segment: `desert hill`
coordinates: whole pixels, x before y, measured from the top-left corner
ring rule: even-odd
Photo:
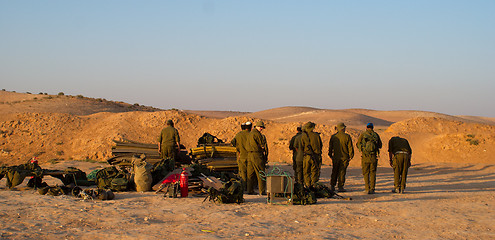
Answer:
[[[475,116],[453,116],[439,113],[424,111],[403,110],[391,111],[383,111],[364,109],[343,109],[339,110],[323,109],[308,107],[297,107],[283,107],[265,110],[257,112],[249,113],[225,111],[198,111],[186,110],[185,112],[212,118],[223,118],[235,116],[243,116],[253,118],[271,120],[277,122],[282,122],[286,123],[293,122],[303,122],[312,121],[318,124],[333,125],[339,122],[344,122],[349,126],[359,128],[369,122],[373,122],[377,127],[387,127],[396,122],[419,117],[427,117],[447,119],[448,120],[495,125],[495,118],[491,118]]]
[[[369,110],[328,110],[300,107],[288,107],[254,113],[224,112],[217,112],[217,117],[204,117],[208,112],[193,114],[194,111],[165,110],[114,102],[67,96],[54,96],[50,99],[39,99],[40,95],[1,92],[0,107],[2,114],[0,121],[0,162],[9,165],[22,163],[34,156],[38,156],[41,162],[89,159],[103,161],[110,157],[113,140],[128,139],[141,142],[155,144],[159,133],[167,119],[173,119],[181,136],[181,143],[190,148],[196,146],[197,140],[204,132],[208,132],[226,141],[230,141],[239,130],[239,125],[243,122],[263,119],[267,127],[265,131],[270,151],[269,162],[291,162],[291,153],[288,148],[288,142],[295,133],[296,127],[310,120],[317,123],[316,131],[321,133],[323,144],[323,160],[326,165],[331,162],[327,155],[330,136],[335,132],[334,125],[339,121],[343,121],[349,126],[347,130],[355,142],[366,122],[370,121],[381,127],[376,128],[384,144],[379,164],[384,165],[388,164],[387,148],[388,138],[397,135],[408,137],[414,150],[413,162],[451,162],[494,163],[495,126],[482,123],[473,123],[476,117],[470,119],[426,112],[406,111],[389,111],[385,112]],[[350,165],[359,166],[360,155],[357,153]]]
[[[5,91],[0,91],[0,112],[2,113],[0,116],[0,121],[4,121],[8,119],[10,114],[23,113],[65,113],[73,115],[89,115],[101,112],[112,112],[114,113],[136,111],[157,111],[161,110],[152,107],[142,106],[138,104],[130,104],[122,102],[107,101],[107,100],[99,98],[88,98],[81,95],[76,96],[62,95],[50,95],[42,93],[38,94],[24,93],[20,93]]]

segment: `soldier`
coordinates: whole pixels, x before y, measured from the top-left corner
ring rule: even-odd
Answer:
[[[411,165],[411,160],[412,150],[407,139],[396,136],[389,139],[389,147],[388,151],[389,153],[390,165],[394,170],[394,188],[391,192],[395,193],[399,192],[403,194],[406,186],[406,181],[408,169]]]
[[[251,130],[252,126],[251,122],[247,121],[249,122],[243,123],[241,125],[241,132],[237,133],[233,140],[232,139],[231,143],[235,148],[236,146],[237,154],[238,171],[241,178],[243,188],[244,188],[245,191],[247,188],[247,171],[248,157],[248,153],[246,149],[247,142],[247,138]]]
[[[335,127],[338,132],[332,135],[329,142],[329,150],[328,154],[332,161],[331,188],[332,191],[335,191],[335,186],[338,181],[338,192],[345,192],[344,186],[345,182],[346,171],[350,161],[354,156],[354,150],[352,140],[349,134],[345,133],[346,127],[344,123],[338,123],[336,127]]]
[[[247,138],[247,142],[246,149],[248,152],[248,158],[247,181],[247,190],[248,194],[254,194],[254,190],[253,190],[256,178],[258,182],[259,194],[262,195],[266,195],[266,182],[261,178],[260,173],[261,171],[265,171],[266,165],[267,164],[268,148],[265,136],[261,133],[265,127],[264,123],[262,121],[258,121],[254,126],[254,128],[249,134]]]
[[[307,122],[303,127],[303,132],[301,136],[301,140],[303,152],[303,173],[304,183],[306,187],[310,187],[314,186],[316,182],[318,182],[320,176],[320,172],[322,161],[321,155],[322,153],[322,143],[321,138],[319,133],[313,131],[316,125],[311,122]]]
[[[298,183],[303,184],[303,157],[304,155],[302,149],[301,142],[302,130],[301,126],[297,126],[297,134],[291,138],[290,142],[289,143],[289,149],[292,150],[293,154],[293,167],[295,179],[295,182]]]
[[[366,131],[360,135],[357,141],[357,147],[362,154],[362,172],[364,177],[365,187],[365,192],[369,194],[375,194],[376,172],[378,162],[379,150],[382,146],[381,140],[378,134],[372,130],[374,127],[372,123],[368,123]]]
[[[175,162],[179,150],[180,144],[180,139],[178,131],[174,128],[174,124],[172,120],[167,120],[166,123],[167,126],[163,128],[160,135],[158,139],[158,152],[159,152],[162,159],[166,159],[169,158],[173,160]]]

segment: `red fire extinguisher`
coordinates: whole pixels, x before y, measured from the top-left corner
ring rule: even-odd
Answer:
[[[181,193],[181,197],[188,197],[188,173],[186,172],[186,168],[183,168],[183,170],[180,176],[180,183]]]

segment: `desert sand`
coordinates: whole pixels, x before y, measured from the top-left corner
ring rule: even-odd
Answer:
[[[307,121],[316,122],[324,144],[324,153],[328,150],[328,142],[337,122],[342,121],[348,125],[348,132],[355,141],[367,122],[373,121],[384,143],[377,176],[377,194],[371,195],[364,194],[360,165],[360,155],[356,154],[348,171],[346,188],[351,191],[340,194],[353,200],[331,199],[318,199],[318,204],[303,206],[269,205],[264,196],[245,195],[245,204],[216,204],[197,197],[176,199],[166,198],[162,194],[129,192],[117,193],[115,199],[109,201],[83,200],[69,196],[45,196],[25,187],[25,182],[12,191],[5,189],[5,179],[0,180],[0,239],[184,239],[240,239],[427,239],[494,239],[495,169],[495,119],[475,116],[456,116],[420,111],[378,111],[362,109],[332,110],[301,107],[286,107],[254,113],[163,110],[142,106],[80,97],[45,95],[16,93],[1,91],[0,96],[0,164],[13,165],[24,163],[32,157],[37,156],[43,169],[64,169],[70,166],[79,168],[86,172],[108,166],[105,160],[111,155],[112,139],[127,139],[154,144],[165,119],[173,119],[181,135],[182,143],[188,148],[194,147],[198,137],[207,131],[228,142],[239,130],[239,123],[263,119],[267,125],[266,134],[270,150],[269,163],[291,172],[288,141],[293,135],[297,126]],[[386,152],[388,139],[396,134],[408,138],[413,149],[413,163],[408,178],[408,186],[405,194],[390,193],[393,185],[393,173],[389,166]],[[330,159],[323,153],[322,183],[328,184],[331,170]],[[60,180],[44,177],[50,185],[60,184]]]

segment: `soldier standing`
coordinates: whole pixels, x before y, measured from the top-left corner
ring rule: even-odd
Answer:
[[[251,130],[247,138],[247,142],[246,149],[248,152],[248,158],[247,181],[247,190],[248,194],[254,194],[254,185],[256,180],[258,181],[259,195],[266,195],[266,182],[261,178],[260,173],[261,171],[265,171],[266,165],[267,164],[268,148],[265,136],[261,132],[265,129],[265,125],[262,121],[258,121],[254,126],[254,130]]]
[[[373,129],[374,127],[372,123],[368,123],[366,131],[360,135],[357,141],[357,147],[362,154],[362,172],[364,177],[365,187],[365,192],[369,194],[375,194],[376,175],[376,171],[378,162],[379,150],[382,146],[381,140],[379,136]]]
[[[316,125],[311,122],[307,122],[303,127],[303,132],[301,138],[302,147],[304,156],[303,157],[303,167],[304,183],[306,187],[314,186],[316,182],[318,182],[320,176],[320,172],[322,161],[321,155],[322,153],[322,143],[321,138],[319,133],[313,131]]]
[[[167,120],[166,123],[167,126],[163,128],[160,135],[158,139],[158,151],[160,154],[162,159],[167,159],[167,158],[171,159],[175,162],[179,150],[180,144],[180,137],[178,132],[176,128],[174,128],[174,124],[172,120]]]
[[[396,136],[389,139],[389,147],[388,151],[389,153],[390,165],[394,170],[394,188],[391,192],[395,193],[399,192],[403,194],[406,186],[406,181],[408,169],[411,165],[411,160],[412,150],[407,139]]]
[[[237,157],[238,171],[241,178],[242,184],[244,189],[246,190],[247,188],[247,171],[248,157],[248,153],[246,149],[247,142],[247,138],[251,130],[252,126],[251,122],[247,121],[249,122],[243,123],[241,125],[241,132],[237,133],[233,140],[232,139],[231,143],[235,148],[236,146],[237,153]]]
[[[301,137],[302,135],[302,130],[301,126],[297,126],[297,134],[291,138],[290,142],[289,143],[289,148],[293,153],[293,167],[295,179],[295,182],[298,183],[303,184],[303,157],[304,155],[302,149]]]
[[[346,127],[344,123],[337,123],[336,129],[338,132],[332,135],[329,142],[329,150],[328,154],[332,161],[331,188],[332,191],[335,191],[335,186],[338,181],[338,192],[345,192],[344,186],[345,182],[346,171],[350,161],[354,156],[354,150],[352,140],[349,134],[345,133]]]

